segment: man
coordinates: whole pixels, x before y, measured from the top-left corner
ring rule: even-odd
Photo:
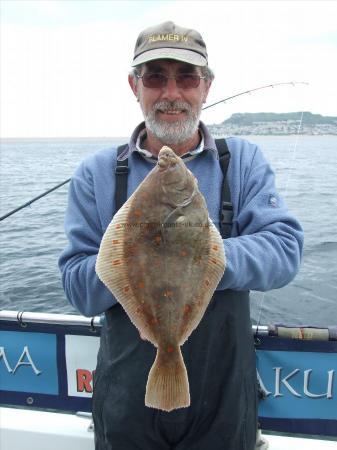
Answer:
[[[115,196],[116,189],[115,172],[117,158],[116,150],[108,149],[91,156],[81,164],[72,179],[65,225],[69,244],[59,259],[65,291],[70,301],[84,315],[105,314],[95,380],[93,406],[96,449],[140,450],[254,450],[257,426],[257,407],[255,358],[249,310],[249,289],[264,290],[278,288],[290,282],[299,268],[303,239],[301,227],[288,211],[283,201],[276,192],[273,173],[257,146],[236,138],[227,138],[230,160],[227,175],[233,212],[233,220],[229,235],[223,241],[227,261],[224,275],[201,322],[182,348],[190,383],[191,407],[165,412],[145,407],[144,399],[147,376],[155,356],[155,349],[150,343],[143,341],[122,308],[95,275],[95,261],[103,234],[116,211]],[[208,66],[205,42],[198,32],[167,22],[141,32],[137,41],[133,63],[134,70],[129,76],[129,84],[141,107],[146,122],[136,128],[127,147],[117,159],[128,160],[129,169],[127,191],[129,197],[154,166],[159,151],[163,145],[168,145],[181,157],[198,179],[199,188],[205,197],[211,219],[219,227],[220,196],[223,177],[215,142],[204,125],[199,119],[202,105],[206,100],[214,76]]]

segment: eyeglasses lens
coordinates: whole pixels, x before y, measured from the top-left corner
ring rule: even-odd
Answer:
[[[162,88],[166,86],[169,78],[165,75],[160,73],[145,73],[142,77],[143,83],[145,87],[150,88]],[[174,77],[178,88],[186,89],[195,88],[199,86],[200,82],[200,76],[194,74],[184,73],[178,75]]]

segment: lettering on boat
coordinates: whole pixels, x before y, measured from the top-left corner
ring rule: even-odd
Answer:
[[[18,369],[23,366],[30,367],[36,376],[40,375],[43,371],[39,370],[32,357],[29,350],[29,346],[24,346],[21,354],[16,362],[14,366],[11,366],[8,360],[6,353],[5,347],[0,346],[0,361],[2,361],[8,373],[15,375]]]
[[[313,369],[302,370],[298,368],[288,371],[281,367],[274,367],[274,376],[273,378],[274,382],[273,389],[269,391],[258,371],[257,373],[257,377],[261,387],[266,397],[271,396],[275,398],[282,397],[288,394],[298,398],[307,397],[313,399],[323,398],[332,399],[334,392],[335,370],[327,370],[325,378],[316,374],[316,381],[315,378],[315,373]],[[321,391],[314,392],[313,385],[317,385],[319,381]],[[301,389],[298,388],[299,385]]]
[[[80,392],[92,393],[93,391],[93,385],[94,381],[95,371],[91,371],[86,369],[77,369],[76,371],[77,391]]]

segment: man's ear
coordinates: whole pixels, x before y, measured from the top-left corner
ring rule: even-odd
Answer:
[[[206,100],[212,83],[212,80],[208,80],[206,83],[204,95],[203,99],[203,103],[206,103]]]
[[[128,79],[129,84],[133,92],[137,99],[138,99],[138,84],[134,76],[133,76],[129,74]]]

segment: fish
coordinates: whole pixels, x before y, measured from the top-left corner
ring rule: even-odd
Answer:
[[[122,306],[132,322],[140,332],[140,336],[153,344],[157,350],[156,357],[149,373],[145,391],[145,406],[169,412],[169,411],[190,406],[190,397],[188,376],[181,351],[181,347],[201,321],[214,292],[224,273],[225,267],[225,257],[222,238],[209,216],[205,199],[199,190],[197,180],[181,158],[169,147],[163,146],[158,155],[158,162],[114,216],[103,236],[96,261],[96,273]]]

